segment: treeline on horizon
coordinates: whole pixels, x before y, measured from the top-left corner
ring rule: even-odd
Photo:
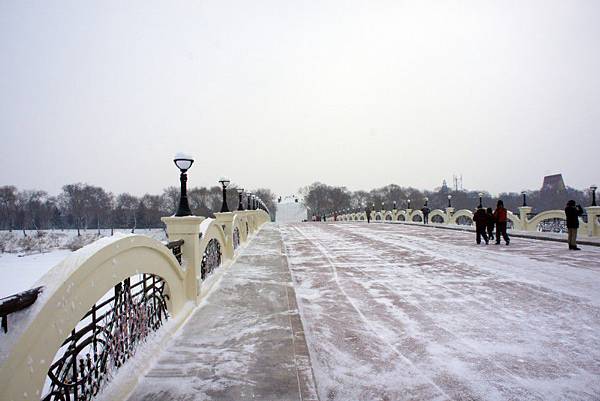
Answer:
[[[394,200],[398,209],[405,209],[410,198],[411,209],[420,209],[424,206],[425,198],[428,197],[428,206],[431,210],[436,209],[445,209],[448,205],[448,195],[451,195],[451,205],[456,209],[475,209],[479,203],[479,193],[483,193],[483,206],[495,208],[497,201],[501,199],[507,209],[517,213],[519,207],[524,203],[521,192],[505,192],[493,197],[488,191],[480,190],[456,190],[443,186],[430,191],[392,184],[368,191],[359,190],[351,191],[343,186],[331,186],[320,182],[316,182],[308,186],[301,188],[300,192],[304,197],[304,202],[310,209],[310,215],[327,215],[347,209],[354,211],[364,211],[367,206],[371,211],[375,203],[375,210],[380,210],[383,206],[385,210],[392,210]],[[538,213],[545,210],[564,209],[567,201],[572,199],[584,207],[591,205],[591,195],[589,190],[579,190],[569,187],[555,190],[548,189],[532,190],[526,191],[527,205],[533,207],[533,213]]]
[[[127,228],[134,232],[136,228],[150,228],[163,227],[160,217],[174,215],[179,204],[180,187],[166,187],[160,195],[148,194],[138,197],[128,193],[114,194],[100,187],[81,183],[64,185],[60,194],[53,196],[42,190],[20,190],[13,185],[0,186],[0,230],[22,230],[26,236],[25,230],[68,229],[100,229]],[[190,208],[196,216],[214,217],[214,212],[220,212],[222,203],[222,187],[215,186],[210,188],[202,187],[189,188],[187,194]],[[250,191],[261,198],[273,215],[275,209],[273,193],[268,189],[263,188]],[[232,184],[226,190],[229,210],[238,210],[238,196],[236,184]],[[243,200],[243,208],[247,207],[245,194]]]

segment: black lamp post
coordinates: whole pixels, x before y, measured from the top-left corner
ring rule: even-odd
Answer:
[[[479,193],[478,196],[479,194],[479,208],[482,208],[483,207],[482,203],[483,193]]]
[[[448,206],[450,209],[451,205],[451,201],[452,195],[450,194],[447,196],[448,200]]]
[[[411,200],[409,199],[407,199],[407,209],[411,209]]]
[[[397,210],[397,202],[395,201],[393,201],[393,210]]]
[[[428,205],[428,197],[425,197],[424,199],[425,201],[424,206],[427,207]]]
[[[246,209],[249,210],[251,210],[251,200],[252,194],[253,193],[249,192],[247,194],[247,205]]]
[[[596,201],[596,194],[597,186],[595,185],[590,186],[590,188],[592,192],[592,202],[591,206],[597,206]]]
[[[230,182],[231,181],[226,178],[222,178],[218,181],[221,183],[222,187],[222,198],[223,196],[221,211],[220,209],[220,213],[229,212],[229,209],[227,204],[226,195],[226,189]]]
[[[238,211],[243,211],[244,209],[243,204],[243,200],[242,200],[244,189],[242,188],[237,188],[238,196],[239,196],[238,203]]]
[[[187,176],[186,172],[192,165],[194,161],[192,157],[185,155],[181,154],[177,154],[174,159],[174,163],[180,170],[180,180],[181,188],[179,204],[178,209],[175,215],[177,217],[193,215],[190,209],[187,197]]]
[[[256,210],[256,197],[253,193],[252,198],[252,210]]]
[[[385,210],[385,206],[384,202],[381,202],[381,211]]]
[[[523,202],[522,206],[525,207],[527,206],[526,199],[526,191],[522,191],[521,194],[522,194]]]

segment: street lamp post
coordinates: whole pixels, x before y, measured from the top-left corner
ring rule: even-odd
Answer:
[[[484,193],[480,193],[478,194],[479,196],[479,208],[482,208],[483,206],[482,202],[483,194]]]
[[[523,191],[521,192],[522,196],[523,202],[522,206],[525,207],[527,206],[526,199],[526,191]]]
[[[397,210],[397,202],[395,201],[393,201],[393,210]]]
[[[590,189],[592,193],[592,202],[591,206],[597,206],[596,201],[596,193],[597,187],[596,185],[592,185],[591,187],[590,185]]]
[[[428,205],[428,197],[425,197],[424,199],[425,203],[424,201],[424,206],[427,207]]]
[[[243,200],[242,200],[244,189],[242,188],[237,188],[238,196],[239,196],[238,205],[238,211],[243,211],[244,209],[243,204]]]
[[[190,209],[187,197],[187,175],[186,173],[192,165],[194,161],[192,157],[179,153],[174,157],[174,164],[179,168],[180,172],[180,181],[181,187],[179,204],[178,209],[175,216],[180,217],[185,216],[189,216],[193,215]]]
[[[411,200],[409,199],[407,199],[407,209],[411,209]]]
[[[383,202],[381,202],[381,211],[385,210],[385,203]]]
[[[452,207],[451,204],[452,195],[450,194],[447,196],[448,200],[448,206],[449,208]]]
[[[226,178],[222,178],[218,181],[221,183],[222,187],[222,206],[220,212],[222,213],[229,212],[229,209],[227,204],[226,195],[226,189],[230,182],[230,180]]]

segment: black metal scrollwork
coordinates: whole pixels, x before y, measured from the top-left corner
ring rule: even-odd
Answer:
[[[232,240],[233,238],[233,246],[234,250],[238,248],[240,244],[240,233],[238,227],[235,227],[233,231]]]
[[[221,263],[221,247],[217,239],[213,238],[208,243],[204,252],[201,264],[201,278],[203,279],[214,271]]]
[[[567,233],[566,220],[558,218],[554,218],[552,219],[548,219],[541,221],[538,225],[537,230],[541,232]]]
[[[41,400],[81,401],[93,399],[105,383],[109,381],[113,372],[124,364],[135,352],[138,345],[153,331],[157,330],[168,317],[164,280],[157,276],[148,273],[128,278],[119,284],[100,301],[91,308],[71,332],[62,345],[49,369],[45,389],[48,389]]]

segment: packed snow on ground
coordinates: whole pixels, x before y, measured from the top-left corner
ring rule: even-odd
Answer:
[[[0,253],[0,299],[16,293],[29,289],[41,276],[68,256],[72,252],[68,250],[55,250],[51,252],[20,256],[19,254],[5,253]]]
[[[588,247],[579,252],[568,252],[566,244],[514,238],[509,246],[475,245],[475,234],[415,226],[307,223],[281,226],[306,334],[320,399],[337,400],[407,399],[566,400],[600,400],[600,248]]]
[[[77,237],[77,230],[49,230],[40,232],[34,231],[26,231],[27,236],[23,235],[22,231],[15,231],[11,232],[5,231],[0,232],[0,240],[4,251],[0,253],[0,298],[28,289],[49,270],[63,260],[75,250],[92,243],[102,238],[110,238],[110,230],[101,230],[99,235],[96,230],[81,231],[82,235]],[[134,234],[145,235],[164,242],[167,238],[163,229],[152,229],[136,230]],[[114,231],[114,237],[129,234],[130,230],[119,229]]]

